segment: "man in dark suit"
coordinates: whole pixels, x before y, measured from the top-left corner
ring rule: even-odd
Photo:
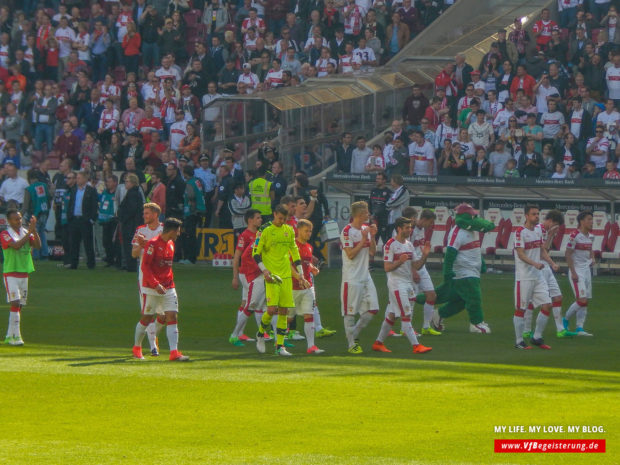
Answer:
[[[98,198],[97,191],[92,186],[88,185],[88,174],[85,172],[78,172],[76,180],[76,184],[71,190],[69,205],[67,216],[71,240],[71,269],[77,269],[79,260],[80,244],[83,240],[87,258],[87,267],[92,270],[95,266],[95,259],[93,233],[93,226],[98,216]]]
[[[104,107],[99,102],[99,96],[100,98],[99,90],[95,88],[91,92],[91,97],[89,102],[82,104],[78,112],[78,118],[79,124],[86,127],[86,132],[92,132],[96,133],[99,127],[99,120]]]

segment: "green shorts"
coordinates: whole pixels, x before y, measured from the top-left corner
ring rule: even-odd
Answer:
[[[295,307],[292,288],[292,277],[282,278],[282,284],[277,284],[265,282],[266,300],[268,307],[274,307],[291,308]]]

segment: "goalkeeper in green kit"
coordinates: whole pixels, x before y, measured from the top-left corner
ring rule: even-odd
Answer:
[[[304,276],[299,252],[295,240],[295,233],[292,227],[286,223],[288,211],[284,205],[279,205],[275,208],[273,221],[258,233],[252,254],[264,276],[267,306],[267,311],[263,314],[257,336],[257,350],[261,353],[265,352],[264,333],[270,328],[273,315],[278,314],[277,322],[276,355],[287,356],[292,355],[284,348],[284,340],[287,328],[287,319],[288,309],[295,306],[292,292],[291,259],[300,276]],[[311,284],[302,278],[301,285],[305,288],[309,288]]]

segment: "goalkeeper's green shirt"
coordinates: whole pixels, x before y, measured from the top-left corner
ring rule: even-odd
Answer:
[[[291,267],[290,256],[294,262],[300,260],[299,252],[295,240],[295,234],[293,229],[289,224],[284,224],[280,227],[270,224],[257,234],[257,239],[252,253],[253,257],[260,255],[265,266],[270,272],[277,275],[282,278],[291,278]]]

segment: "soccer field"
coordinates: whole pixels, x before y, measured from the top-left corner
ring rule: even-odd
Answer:
[[[382,311],[362,334],[363,356],[347,354],[339,308],[340,270],[328,270],[317,277],[317,293],[324,326],[339,330],[333,338],[316,340],[326,353],[319,356],[305,355],[305,341],[297,341],[290,360],[275,357],[268,343],[268,354],[259,355],[252,343],[240,349],[227,343],[240,295],[230,287],[230,271],[203,266],[175,266],[175,276],[180,300],[180,349],[192,357],[192,363],[168,363],[165,333],[159,338],[163,356],[135,362],[131,357],[134,328],[139,316],[136,276],[105,269],[72,271],[56,269],[56,263],[43,263],[31,277],[29,303],[21,318],[25,347],[0,346],[0,383],[2,421],[0,425],[0,464],[438,464],[618,464],[620,367],[618,277],[605,275],[594,279],[594,297],[585,326],[595,337],[556,340],[552,318],[544,335],[552,350],[517,351],[513,347],[513,274],[482,276],[485,318],[494,332],[490,335],[470,334],[465,312],[447,321],[447,331],[440,337],[423,336],[421,342],[434,348],[429,354],[413,355],[405,338],[390,338],[385,343],[394,353],[375,353],[370,349],[383,318]],[[493,439],[523,439],[607,439],[607,454],[494,454]],[[565,425],[603,426],[605,433],[503,434],[493,432],[498,425]],[[386,301],[385,273],[372,272],[383,306]],[[566,276],[558,277],[565,296],[564,310],[573,301]],[[421,313],[416,305],[413,327],[420,328]],[[9,308],[5,304],[0,327],[4,332]],[[255,332],[254,319],[249,320],[247,334]]]

